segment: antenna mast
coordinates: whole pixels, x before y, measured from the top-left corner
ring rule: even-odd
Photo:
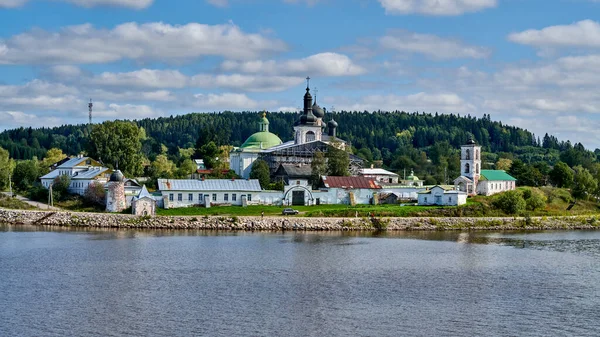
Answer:
[[[89,124],[92,124],[92,113],[93,105],[92,100],[90,97],[90,101],[88,105],[89,111]]]

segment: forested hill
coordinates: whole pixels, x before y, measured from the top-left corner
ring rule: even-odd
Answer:
[[[369,161],[394,170],[414,169],[423,174],[440,176],[440,168],[457,174],[458,149],[472,135],[478,144],[482,145],[487,156],[482,159],[491,167],[501,158],[520,159],[526,163],[545,162],[552,165],[560,159],[561,153],[574,148],[581,153],[580,157],[596,162],[595,154],[585,150],[579,143],[574,147],[568,141],[559,142],[555,137],[546,135],[540,139],[527,130],[492,121],[489,115],[480,118],[443,114],[439,115],[397,112],[336,112],[325,117],[325,123],[332,117],[339,123],[338,137],[351,142],[355,153]],[[199,138],[210,138],[220,145],[230,144],[238,147],[249,136],[258,130],[259,112],[224,113],[194,113],[185,115],[138,120],[136,124],[144,129],[147,137],[143,143],[143,154],[151,160],[161,151],[161,144],[168,148],[168,153],[173,160],[178,161],[179,148],[193,148]],[[68,125],[60,127],[35,129],[23,128],[0,132],[0,146],[8,150],[12,158],[19,159],[42,158],[47,150],[54,147],[62,149],[67,154],[74,155],[86,150],[87,137],[90,130],[90,125]],[[293,113],[277,113],[267,114],[270,124],[270,131],[280,136],[283,141],[292,139],[294,122],[299,116]]]

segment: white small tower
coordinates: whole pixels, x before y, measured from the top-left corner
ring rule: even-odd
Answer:
[[[467,177],[473,181],[473,185],[467,190],[468,194],[472,194],[476,193],[477,185],[480,177],[481,163],[481,146],[478,146],[473,139],[469,139],[466,145],[461,146],[461,176]]]
[[[294,128],[295,136],[295,144],[302,144],[318,140],[322,140],[322,133],[321,120],[313,112],[313,108],[312,95],[310,94],[309,83],[310,77],[307,77],[307,85],[306,92],[304,96],[304,108],[299,120],[295,124]],[[316,105],[315,105],[317,113],[323,118],[322,109]]]

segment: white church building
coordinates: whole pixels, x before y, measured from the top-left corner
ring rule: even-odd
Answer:
[[[481,170],[481,147],[476,144],[474,140],[470,139],[467,143],[461,147],[461,176],[454,180],[454,185],[457,190],[465,192],[469,195],[483,195],[487,196],[502,192],[516,189],[516,179],[502,170]]]

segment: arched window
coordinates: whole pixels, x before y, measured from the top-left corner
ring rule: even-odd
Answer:
[[[470,151],[468,148],[466,151],[466,158],[465,158],[466,160],[470,160]]]
[[[475,160],[479,160],[479,151],[477,150],[475,150]]]
[[[467,162],[467,164],[465,164],[465,173],[470,173],[470,166]]]
[[[306,138],[305,136],[306,142],[308,142],[315,141],[316,137],[314,132],[310,131],[306,133]]]
[[[480,173],[479,164],[476,164],[476,169],[475,173],[479,174]]]

